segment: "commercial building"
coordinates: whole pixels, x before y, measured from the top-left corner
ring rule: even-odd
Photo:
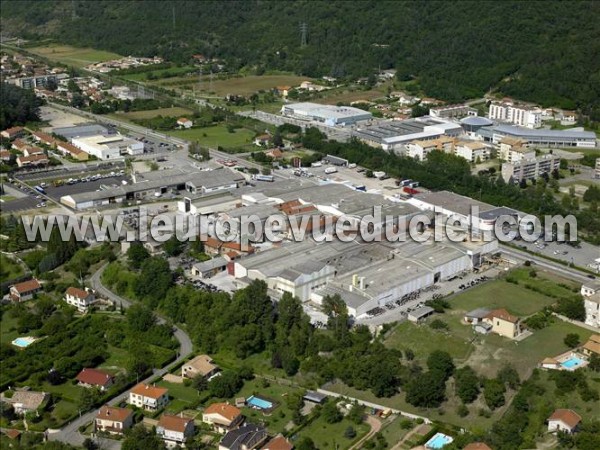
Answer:
[[[72,144],[85,152],[102,160],[110,160],[121,159],[125,156],[134,156],[143,154],[144,150],[144,143],[137,140],[125,137],[119,134],[113,135],[96,135],[85,137],[72,138]]]
[[[499,158],[504,161],[510,163],[518,162],[524,159],[533,159],[536,155],[534,149],[528,148],[526,142],[521,139],[518,139],[510,137],[505,137],[500,140],[499,154]]]
[[[352,125],[358,122],[372,119],[372,114],[367,111],[353,107],[345,106],[324,105],[314,103],[306,102],[304,103],[299,103],[284,105],[281,110],[281,114],[287,117],[291,117],[296,119],[303,120],[320,122],[330,126],[345,126]]]
[[[517,162],[511,163],[503,163],[501,171],[502,176],[505,182],[518,182],[525,180],[537,179],[544,174],[549,174],[560,167],[560,157],[549,154],[530,159],[523,159]]]
[[[65,73],[61,73],[57,74],[46,74],[27,77],[12,78],[7,80],[8,82],[24,89],[45,88],[51,83],[57,84],[60,80],[69,78],[69,75]]]
[[[93,123],[85,123],[87,124],[78,125],[67,127],[61,127],[53,128],[52,131],[55,134],[63,137],[70,141],[74,138],[80,138],[101,135],[106,135],[111,134],[111,130],[99,124]]]
[[[461,118],[466,116],[473,117],[478,115],[477,110],[467,105],[460,105],[451,105],[435,107],[429,109],[429,115],[433,117],[448,119],[455,118]]]
[[[491,102],[489,109],[489,119],[511,123],[529,128],[537,128],[541,126],[542,111],[538,108],[532,108],[527,106],[514,104],[510,102]]]
[[[523,140],[528,145],[532,146],[558,148],[565,147],[588,148],[596,148],[596,136],[594,132],[589,132],[579,128],[560,130],[538,129],[531,129],[518,126],[502,124],[495,126],[483,126],[478,128],[473,134],[483,141],[499,145],[503,137],[511,137]]]
[[[404,152],[406,144],[412,141],[419,140],[430,140],[439,138],[445,136],[455,137],[463,134],[463,128],[458,124],[444,119],[427,116],[400,121],[398,120],[380,121],[370,126],[362,126],[358,128],[355,134],[358,138],[370,145],[381,148],[388,151]]]

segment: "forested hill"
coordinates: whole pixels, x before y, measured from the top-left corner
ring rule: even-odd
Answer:
[[[367,75],[378,69],[396,67],[401,77],[417,76],[428,95],[452,101],[480,95],[493,86],[501,85],[504,93],[550,105],[586,109],[600,101],[600,2],[506,1],[477,1],[465,2],[443,1],[267,1],[263,0],[231,1],[186,1],[50,0],[42,1],[2,0],[1,14],[4,31],[51,36],[62,42],[111,50],[123,54],[157,54],[182,61],[195,52],[224,58],[235,67],[289,70],[309,76],[330,75],[337,77]],[[307,24],[307,46],[301,46],[301,23]]]

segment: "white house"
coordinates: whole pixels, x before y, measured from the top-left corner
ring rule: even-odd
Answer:
[[[177,121],[177,126],[181,128],[188,129],[192,127],[193,126],[193,122],[190,120],[186,118],[179,118]]]
[[[156,411],[165,407],[169,400],[168,393],[168,389],[154,386],[143,383],[139,383],[131,389],[129,396],[128,403],[134,406],[151,411]]]
[[[66,290],[65,297],[65,301],[69,304],[76,307],[80,312],[87,312],[89,307],[95,300],[95,295],[90,291],[74,287],[70,287]]]
[[[581,292],[583,298],[586,315],[585,324],[595,327],[600,328],[600,281],[595,283],[590,283],[587,285],[582,285]]]
[[[160,418],[156,427],[156,432],[158,436],[160,436],[168,447],[184,444],[189,438],[193,437],[195,428],[193,419],[171,415],[163,414]]]
[[[548,419],[548,431],[553,432],[562,431],[568,433],[572,433],[576,432],[582,419],[579,415],[572,410],[568,409],[557,409]]]

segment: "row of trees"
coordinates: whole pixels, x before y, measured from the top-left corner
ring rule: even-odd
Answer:
[[[28,122],[40,121],[39,108],[43,103],[41,99],[37,97],[32,90],[23,89],[8,83],[0,82],[0,128],[1,130],[18,125],[24,125]]]

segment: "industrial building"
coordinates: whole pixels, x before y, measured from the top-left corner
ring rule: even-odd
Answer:
[[[380,147],[385,150],[390,151],[398,151],[403,152],[407,143],[417,140],[427,140],[436,139],[444,136],[458,136],[463,134],[463,129],[459,124],[442,119],[427,116],[401,121],[392,120],[379,122],[372,126],[367,126],[358,128],[355,134],[358,138],[372,146]]]
[[[79,138],[92,136],[101,135],[115,134],[115,132],[102,125],[95,123],[88,123],[84,124],[66,127],[61,127],[53,128],[52,131],[55,134],[63,137],[70,141],[74,138]]]
[[[203,171],[187,173],[181,171],[178,175],[160,176],[162,171],[150,172],[158,176],[132,184],[98,191],[77,193],[61,197],[61,203],[75,210],[103,207],[113,204],[119,204],[129,201],[160,198],[163,194],[186,192],[206,195],[239,187],[245,184],[245,179],[240,173],[225,168],[209,171]]]
[[[112,135],[95,135],[83,137],[72,138],[71,143],[90,155],[92,155],[101,160],[110,160],[121,159],[125,156],[134,156],[143,154],[144,150],[144,143],[137,140],[126,137],[120,134]]]
[[[330,126],[334,126],[338,125],[343,126],[353,125],[361,121],[366,121],[372,119],[372,114],[367,111],[353,107],[316,104],[316,103],[306,102],[284,105],[281,110],[281,114],[285,116],[297,119],[320,122]]]

